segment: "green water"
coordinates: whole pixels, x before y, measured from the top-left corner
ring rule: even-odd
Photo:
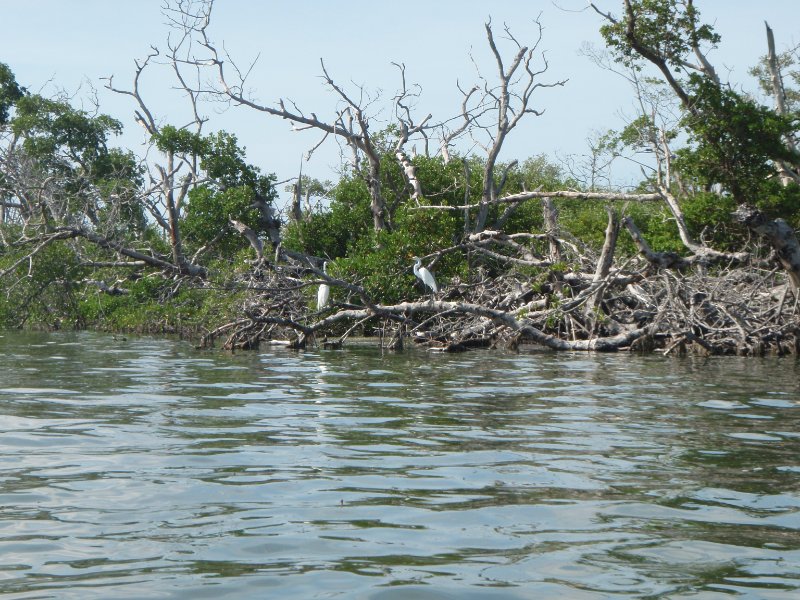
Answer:
[[[197,351],[179,341],[142,338],[120,339],[92,334],[25,334],[0,331],[0,595],[11,598],[373,598],[377,599],[680,598],[800,598],[800,365],[792,359],[715,359],[708,361],[650,356],[480,352],[443,356],[416,351],[382,355],[375,347],[298,353],[279,349],[233,355]]]

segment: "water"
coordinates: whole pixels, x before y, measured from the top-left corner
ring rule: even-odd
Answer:
[[[11,598],[372,598],[376,599],[679,598],[796,598],[800,586],[800,365],[792,359],[670,359],[624,355],[469,353],[448,357],[412,352],[382,356],[376,348],[297,353],[281,349],[233,355],[197,352],[183,342],[153,339],[120,340],[93,334],[0,334],[0,595]]]

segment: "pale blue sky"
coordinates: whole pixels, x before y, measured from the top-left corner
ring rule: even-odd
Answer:
[[[541,90],[533,103],[546,114],[532,118],[509,138],[502,159],[523,158],[541,153],[565,155],[583,153],[591,131],[621,126],[620,112],[633,113],[628,84],[611,74],[600,70],[577,52],[584,41],[600,46],[599,17],[591,11],[567,12],[548,1],[406,0],[402,2],[352,1],[217,0],[211,32],[242,63],[261,53],[250,81],[253,93],[264,102],[291,97],[300,107],[321,117],[332,114],[336,99],[320,83],[319,57],[323,57],[331,75],[343,84],[358,83],[371,90],[382,89],[387,106],[398,85],[397,73],[390,62],[405,62],[408,80],[423,85],[417,116],[433,113],[435,120],[455,115],[461,102],[455,80],[471,85],[475,76],[469,53],[490,72],[492,64],[482,25],[490,14],[496,26],[506,22],[523,44],[536,38],[532,20],[540,14],[545,30],[541,45],[551,65],[546,80],[570,79],[565,87]],[[33,90],[63,88],[72,92],[87,80],[97,88],[102,111],[121,119],[129,131],[121,142],[133,148],[143,140],[131,117],[133,106],[128,99],[114,96],[102,88],[100,77],[113,74],[117,85],[126,86],[131,80],[134,59],[146,55],[151,44],[163,47],[167,31],[161,11],[162,0],[0,0],[3,28],[0,38],[0,61],[8,63],[20,83]],[[752,86],[747,71],[765,51],[764,19],[774,28],[779,49],[799,42],[800,30],[796,0],[696,0],[696,5],[722,36],[722,45],[710,55],[723,77]],[[241,108],[216,116],[217,107],[208,107],[212,128],[224,128],[236,134],[247,148],[250,160],[283,180],[296,174],[303,152],[318,140],[316,134],[292,132],[287,122]],[[168,90],[172,83],[165,73],[154,72],[143,81],[143,91],[157,117],[179,124],[182,101]],[[330,142],[303,171],[321,178],[331,178],[338,161],[338,147]],[[558,6],[576,11],[586,6],[585,0],[558,0]],[[600,5],[618,14],[621,1],[600,0]]]

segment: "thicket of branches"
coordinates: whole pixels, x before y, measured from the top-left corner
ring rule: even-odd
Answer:
[[[721,41],[689,0],[624,0],[617,16],[594,4],[608,48],[593,55],[597,63],[629,81],[640,112],[625,128],[595,138],[584,162],[559,164],[541,155],[521,161],[502,159],[503,145],[523,120],[543,118],[548,89],[567,82],[549,72],[540,23],[534,23],[534,39],[524,42],[508,26],[485,24],[485,49],[494,64],[492,73],[476,72],[474,85],[457,87],[452,115],[418,114],[423,92],[411,83],[404,65],[396,63],[399,90],[389,99],[338,82],[321,60],[322,79],[338,100],[327,112],[283,100],[263,105],[248,94],[250,68],[239,67],[213,38],[213,1],[176,0],[164,10],[173,26],[166,47],[138,61],[129,84],[106,78],[107,89],[128,97],[150,144],[144,156],[110,147],[110,139],[123,125],[99,111],[78,110],[67,97],[45,98],[24,89],[7,66],[0,64],[0,287],[0,321],[11,326],[85,326],[181,332],[230,348],[252,348],[265,341],[339,346],[352,335],[373,335],[393,349],[412,342],[451,352],[476,347],[516,347],[528,341],[557,350],[630,350],[722,354],[797,353],[800,250],[795,233],[800,221],[800,156],[798,152],[797,47],[778,54],[767,26],[764,58],[753,70],[773,104],[768,107],[719,77],[706,53]],[[320,134],[315,149],[335,136],[350,153],[338,182],[319,182],[301,174],[288,181],[293,200],[282,217],[276,207],[278,178],[249,163],[234,134],[215,130],[204,112],[207,101],[251,111],[253,120],[279,118]],[[167,64],[188,99],[189,125],[167,125],[142,89],[143,73]],[[638,190],[622,193],[607,183],[608,164],[626,153],[647,164]],[[440,290],[433,294],[411,272],[414,255],[435,275]],[[388,127],[376,128],[373,115],[378,106],[394,115]],[[325,306],[315,305],[318,287],[332,289]],[[458,152],[465,138],[481,151],[467,155]]]

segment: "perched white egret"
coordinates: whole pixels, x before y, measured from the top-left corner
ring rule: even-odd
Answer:
[[[432,273],[425,267],[421,266],[421,258],[417,257],[413,257],[416,262],[413,267],[414,275],[422,281],[424,285],[432,289],[433,293],[438,293],[438,286]]]
[[[322,310],[327,304],[329,300],[330,294],[330,286],[326,283],[321,283],[318,289],[317,302],[317,309]],[[323,273],[327,275],[327,261],[323,263]]]

